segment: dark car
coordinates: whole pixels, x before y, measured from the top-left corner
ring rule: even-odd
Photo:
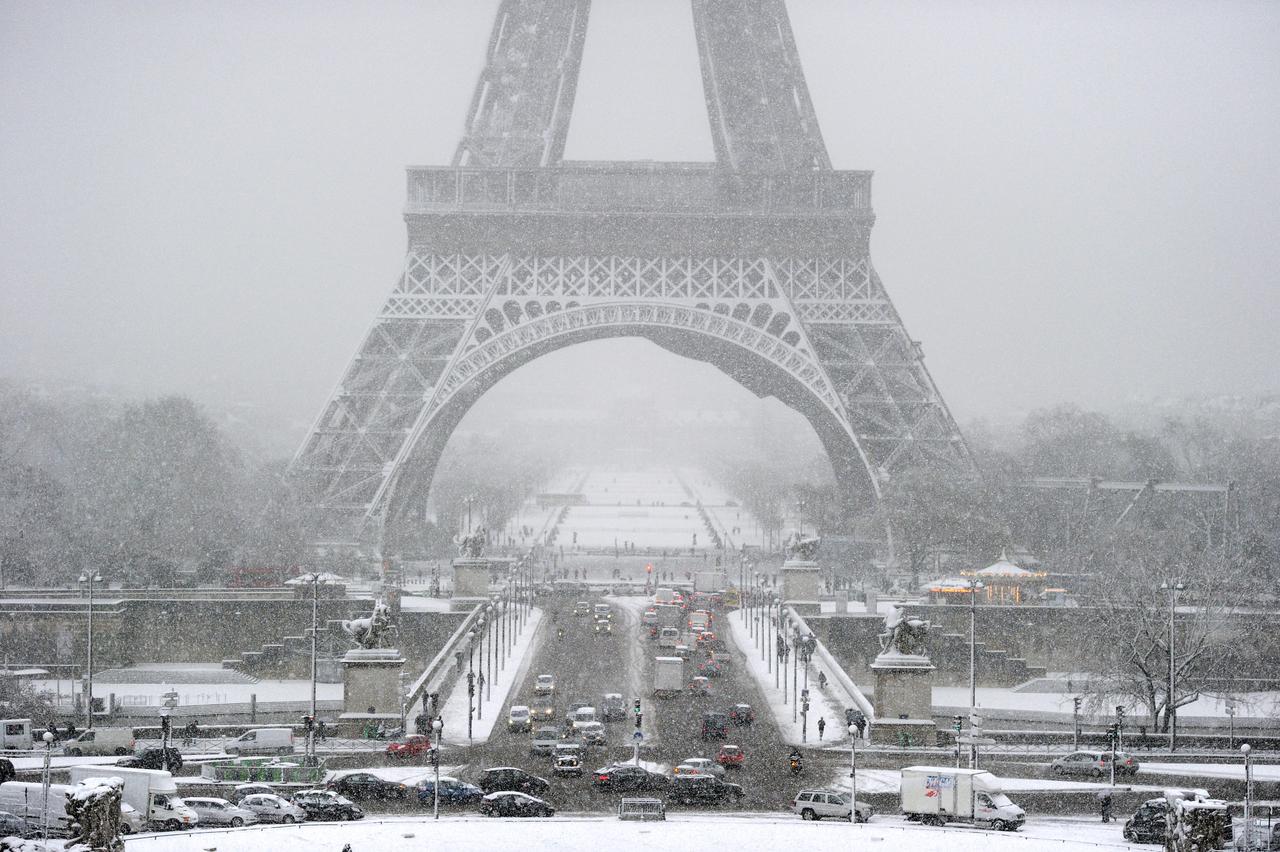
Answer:
[[[139,768],[168,771],[172,773],[181,770],[184,762],[180,751],[175,748],[164,748],[153,747],[142,749],[133,755],[124,757],[116,761],[117,766],[132,768]]]
[[[496,767],[485,770],[478,781],[478,785],[486,794],[502,791],[515,791],[535,795],[543,794],[549,787],[548,781],[516,767]]]
[[[718,804],[728,801],[739,802],[745,794],[738,784],[724,782],[712,775],[693,774],[695,775],[679,775],[672,778],[668,790],[668,800],[674,803],[689,804]]]
[[[0,837],[24,837],[29,831],[26,821],[6,811],[0,811]],[[23,848],[19,846],[17,848]]]
[[[409,795],[410,787],[401,783],[387,780],[366,772],[356,772],[339,777],[325,785],[328,789],[357,800],[366,799],[405,799]]]
[[[703,714],[700,731],[700,735],[703,740],[716,739],[726,739],[730,723],[728,714],[716,712],[708,712]]]
[[[594,786],[603,791],[644,791],[665,790],[670,782],[669,778],[663,774],[649,771],[642,767],[626,764],[620,764],[600,768],[594,771]]]
[[[480,788],[452,777],[445,776],[439,779],[439,799],[441,804],[466,806],[476,803],[484,797],[484,793]],[[435,788],[435,779],[428,779],[418,787],[418,798],[421,803],[429,805],[434,804]]]
[[[542,799],[515,791],[500,791],[483,796],[479,808],[479,813],[488,816],[521,817],[554,817],[555,809]]]
[[[755,719],[755,714],[751,704],[740,703],[733,706],[730,710],[728,715],[733,725],[741,727],[751,725]]]
[[[16,777],[16,771],[13,763],[9,760],[4,758],[0,758],[0,784],[12,780]]]
[[[332,820],[343,821],[361,819],[365,816],[364,811],[348,799],[332,790],[313,789],[300,792],[293,797],[292,802],[305,811],[307,820]]]

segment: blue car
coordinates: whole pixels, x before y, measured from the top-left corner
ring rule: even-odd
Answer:
[[[480,788],[453,777],[443,776],[439,779],[440,787],[439,797],[441,805],[467,806],[477,803],[483,798],[484,793]],[[421,783],[418,789],[418,798],[421,803],[428,806],[433,804],[435,783],[434,779],[429,779]]]

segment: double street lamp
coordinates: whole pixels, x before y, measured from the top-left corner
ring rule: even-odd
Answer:
[[[469,744],[473,743],[473,719],[475,714],[474,689],[475,682],[474,667],[474,645],[475,631],[470,629],[467,633],[468,661],[468,671],[467,675],[468,683],[468,736]]]
[[[970,585],[971,596],[970,609],[969,652],[969,671],[971,735],[975,734],[972,730],[972,720],[976,712],[976,603],[978,591],[985,588],[984,584],[974,578],[970,578]],[[970,743],[969,768],[976,768],[977,750],[976,743]]]
[[[307,727],[307,735],[305,750],[309,765],[313,765],[315,758],[316,719],[317,709],[318,651],[317,647],[318,635],[318,586],[325,582],[323,575],[318,572],[313,572],[302,577],[306,582],[310,583],[312,590],[312,606],[310,636],[311,640],[310,659],[310,723]],[[403,710],[403,696],[401,702]]]
[[[78,583],[87,584],[88,594],[87,621],[87,660],[86,683],[86,729],[93,729],[93,649],[94,633],[93,628],[94,606],[94,590],[95,584],[103,582],[103,578],[95,571],[86,571],[79,576]]]
[[[1168,630],[1168,653],[1169,657],[1168,676],[1168,692],[1166,714],[1169,730],[1169,749],[1171,753],[1176,750],[1176,729],[1175,668],[1175,659],[1174,624],[1178,593],[1186,589],[1185,584],[1180,580],[1162,582],[1161,589],[1170,593],[1170,600]]]
[[[848,727],[850,742],[851,769],[850,773],[851,783],[851,806],[850,823],[857,823],[857,802],[856,757],[856,745],[858,737],[858,725],[851,723]]]

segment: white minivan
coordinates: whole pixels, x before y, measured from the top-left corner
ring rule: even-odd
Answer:
[[[227,754],[239,756],[244,755],[294,754],[294,734],[291,728],[258,728],[248,731],[225,745],[224,750]]]
[[[87,730],[65,743],[62,749],[65,755],[75,756],[126,755],[134,752],[135,741],[132,729],[123,727],[104,727]]]

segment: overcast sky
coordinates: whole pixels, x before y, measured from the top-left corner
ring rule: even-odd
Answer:
[[[1100,408],[1136,396],[1280,390],[1280,2],[944,2],[789,0],[793,24],[823,132],[836,168],[875,170],[872,257],[948,402],[962,420],[1069,400]],[[274,407],[303,423],[315,416],[396,278],[404,252],[404,165],[449,162],[482,59],[497,0],[419,0],[415,2],[4,2],[0,17],[0,375],[86,382]],[[595,0],[566,157],[573,159],[711,159],[687,0]],[[729,383],[709,368],[688,369],[647,344],[597,344],[590,360],[565,351],[526,368],[522,382],[596,381]]]

